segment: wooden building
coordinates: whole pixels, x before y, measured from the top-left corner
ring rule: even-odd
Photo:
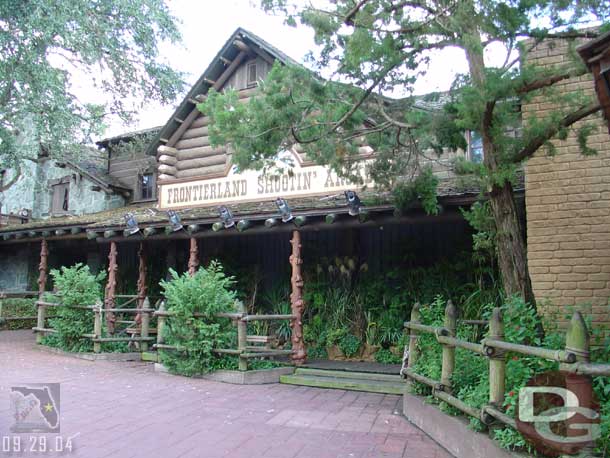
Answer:
[[[258,266],[271,282],[292,271],[293,305],[302,312],[300,269],[302,264],[327,256],[356,254],[378,269],[391,262],[399,244],[410,244],[412,257],[420,265],[431,264],[438,260],[471,248],[471,231],[460,210],[476,200],[480,191],[462,182],[451,171],[452,158],[468,152],[447,153],[431,164],[439,177],[438,196],[442,212],[429,217],[417,203],[410,209],[396,209],[391,193],[377,191],[368,180],[365,172],[367,157],[375,153],[363,145],[361,165],[365,186],[341,179],[330,168],[312,163],[296,147],[285,153],[293,158],[294,166],[290,174],[268,176],[256,171],[237,173],[232,169],[230,150],[226,147],[211,147],[208,135],[209,119],[197,110],[196,105],[211,90],[236,89],[243,103],[256,93],[258,83],[276,60],[285,65],[294,61],[258,37],[239,28],[229,39],[163,127],[100,141],[98,145],[107,155],[109,176],[131,191],[127,206],[98,213],[41,220],[0,228],[0,253],[13,259],[27,255],[32,281],[37,276],[38,255],[50,250],[49,267],[85,262],[95,269],[108,268],[109,283],[117,286],[107,290],[106,304],[110,306],[117,291],[134,291],[159,282],[170,266],[182,271],[195,269],[201,262],[231,252],[247,265]],[[150,136],[148,146],[132,148],[128,154],[118,146],[134,144],[144,136]],[[155,271],[150,269],[152,258],[162,261],[162,268]],[[346,199],[346,191],[355,192],[360,205]],[[143,272],[149,276],[147,282],[138,281]],[[281,211],[277,199],[289,206]],[[219,215],[219,207],[230,212]]]

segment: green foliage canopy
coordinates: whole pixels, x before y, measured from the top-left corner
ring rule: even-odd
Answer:
[[[67,154],[77,154],[76,144],[90,141],[92,135],[100,134],[106,115],[115,115],[125,121],[132,120],[135,111],[128,100],[171,102],[183,88],[182,76],[159,59],[159,45],[163,42],[177,42],[181,38],[174,18],[163,0],[77,0],[62,2],[47,0],[9,0],[0,3],[0,168],[22,169],[23,161],[36,159],[42,144],[50,156],[61,157]],[[104,93],[109,101],[106,105],[92,104],[80,100],[74,89],[82,80]],[[5,187],[12,185],[11,179]]]

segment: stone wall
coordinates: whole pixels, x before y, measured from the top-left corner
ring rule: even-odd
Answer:
[[[32,210],[35,202],[35,186],[37,178],[37,164],[29,161],[25,161],[22,166],[22,173],[16,182],[4,192],[0,192],[0,213],[7,214],[13,214],[18,215],[20,210],[24,209]],[[13,179],[15,171],[7,169],[4,182],[8,183]]]
[[[559,312],[557,316],[562,325],[566,324],[566,315],[577,305],[586,309],[597,323],[610,324],[608,301],[610,294],[610,139],[606,125],[599,114],[585,119],[599,125],[598,131],[590,137],[589,145],[598,151],[598,155],[585,157],[581,155],[575,132],[571,131],[566,140],[555,140],[556,155],[550,157],[544,149],[539,151],[526,163],[526,194],[528,261],[534,291],[544,310],[548,312]],[[559,64],[567,58],[568,46],[566,41],[555,40],[539,44],[527,58],[539,65],[546,66]],[[524,123],[536,116],[544,116],[554,109],[553,104],[536,99],[522,106]],[[591,77],[588,75],[570,79],[557,84],[558,91],[564,92],[583,89],[593,94],[594,89]]]
[[[106,210],[120,207],[125,205],[124,198],[116,194],[108,194],[102,190],[98,191],[94,191],[90,188],[96,184],[84,176],[69,167],[58,167],[54,161],[50,160],[42,160],[39,165],[36,195],[37,193],[37,198],[34,207],[33,218],[44,218],[50,216],[50,211],[52,195],[52,189],[49,183],[50,180],[59,179],[70,175],[69,198],[69,213],[73,215],[80,215],[90,213],[94,213]]]

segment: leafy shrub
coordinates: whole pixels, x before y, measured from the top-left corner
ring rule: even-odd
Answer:
[[[166,322],[163,338],[167,344],[177,346],[179,350],[160,351],[161,362],[172,372],[190,376],[209,372],[218,369],[235,365],[234,359],[218,357],[211,351],[216,348],[228,348],[236,344],[236,330],[228,319],[215,317],[217,313],[235,311],[236,292],[232,290],[234,279],[225,275],[222,266],[216,262],[211,262],[207,268],[201,268],[192,276],[186,273],[180,276],[170,268],[171,280],[160,282],[166,298],[167,310],[174,314]],[[203,314],[203,318],[193,318],[194,313]]]
[[[328,355],[326,348],[317,346],[315,347],[307,347],[307,357],[310,359],[325,359],[329,356]]]
[[[48,320],[51,326],[57,333],[47,335],[43,340],[44,344],[72,352],[85,352],[92,351],[94,345],[90,339],[83,337],[83,334],[93,334],[94,318],[92,310],[70,308],[69,306],[93,305],[101,302],[103,297],[101,283],[105,276],[104,271],[94,276],[90,271],[88,266],[79,263],[71,267],[63,267],[59,270],[55,269],[50,271],[56,289],[58,298],[49,297],[64,305],[56,308],[56,316]]]
[[[330,346],[335,345],[339,345],[342,339],[348,335],[349,331],[345,328],[337,328],[339,329],[334,329],[328,332],[326,340],[327,345]]]
[[[378,350],[375,354],[375,359],[378,363],[389,364],[399,364],[402,362],[402,358],[398,356],[393,353],[388,349],[382,349],[384,348]]]
[[[35,303],[37,299],[12,298],[2,300],[2,309],[0,317],[0,329],[16,330],[19,329],[31,329],[36,323],[36,318],[30,319],[4,321],[3,317],[36,317],[37,312]]]
[[[339,347],[344,355],[349,358],[357,354],[357,353],[360,348],[361,344],[361,340],[357,337],[352,334],[344,334],[339,341]]]

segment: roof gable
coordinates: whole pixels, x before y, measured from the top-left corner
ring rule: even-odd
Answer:
[[[198,80],[148,147],[146,153],[150,155],[157,155],[157,149],[161,144],[172,148],[179,141],[183,133],[189,128],[200,114],[195,106],[210,89],[220,90],[224,87],[238,69],[246,62],[254,58],[261,59],[271,66],[276,59],[284,64],[299,65],[298,63],[259,37],[239,27],[227,41]]]

